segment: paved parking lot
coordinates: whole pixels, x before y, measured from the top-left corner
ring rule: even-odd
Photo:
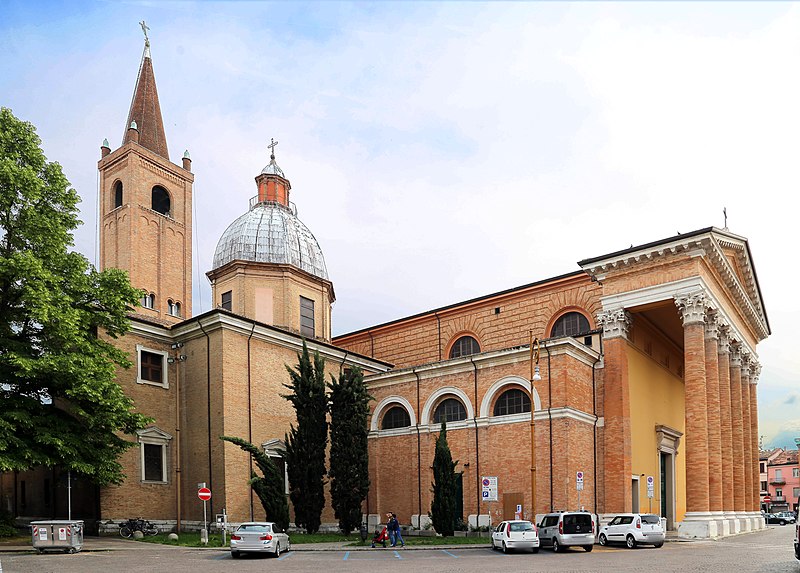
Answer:
[[[321,551],[297,550],[282,555],[279,559],[257,556],[233,560],[227,551],[212,549],[189,549],[122,541],[110,544],[108,550],[83,552],[73,555],[60,554],[0,553],[1,573],[30,573],[139,572],[196,573],[236,571],[325,572],[336,571],[373,572],[377,570],[399,572],[431,571],[461,573],[480,573],[518,571],[573,571],[628,572],[654,571],[720,573],[747,572],[800,573],[800,561],[795,560],[792,546],[793,528],[776,526],[762,532],[741,535],[720,541],[681,542],[669,543],[659,549],[644,547],[631,550],[621,547],[596,547],[591,554],[577,548],[561,555],[543,548],[538,554],[523,553],[506,555],[488,548],[388,549]]]

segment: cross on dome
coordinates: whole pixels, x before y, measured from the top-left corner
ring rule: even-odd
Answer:
[[[271,161],[275,159],[274,149],[278,144],[279,143],[273,139],[275,138],[271,138],[271,144],[267,145],[267,146],[270,150],[270,155]]]

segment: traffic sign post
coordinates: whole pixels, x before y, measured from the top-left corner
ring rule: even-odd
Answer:
[[[489,502],[498,501],[498,478],[495,476],[484,476],[482,479],[482,501]]]
[[[205,483],[197,485],[201,486],[198,490],[198,498],[203,501],[204,527],[203,532],[205,534],[200,536],[203,538],[204,545],[208,543],[207,516],[207,501],[211,499],[211,491],[209,488],[205,487]]]
[[[646,480],[647,484],[647,496],[649,499],[649,512],[652,513],[652,499],[654,496],[654,476],[647,476]]]
[[[578,507],[581,508],[581,491],[583,490],[584,480],[584,471],[576,471],[576,488],[578,496]]]

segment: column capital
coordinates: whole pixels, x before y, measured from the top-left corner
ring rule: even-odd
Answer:
[[[741,349],[741,375],[743,384],[746,378],[749,381],[751,370],[751,366],[753,361],[751,353],[745,349]]]
[[[730,353],[730,327],[728,323],[722,319],[718,317],[718,334],[719,338],[718,347],[718,354],[726,354],[726,355]]]
[[[753,360],[750,365],[750,384],[756,385],[760,376],[760,371],[761,373],[762,366],[757,360]]]
[[[704,323],[706,316],[706,295],[704,291],[696,291],[689,293],[676,295],[674,298],[676,305],[681,313],[684,327],[693,324]]]
[[[632,318],[629,312],[623,308],[611,310],[603,310],[597,314],[597,322],[603,329],[603,336],[607,339],[620,337],[628,339],[628,335],[632,322]]]
[[[720,331],[720,326],[719,317],[717,311],[712,309],[707,309],[705,313],[705,340],[718,340]]]
[[[730,368],[740,368],[742,364],[741,353],[741,348],[740,343],[732,339],[729,346],[730,352]]]

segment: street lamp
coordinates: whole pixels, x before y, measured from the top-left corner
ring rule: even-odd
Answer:
[[[539,369],[539,356],[540,348],[538,338],[534,338],[532,329],[530,335],[530,430],[531,452],[531,513],[533,523],[536,520],[535,507],[536,475],[535,450],[535,422],[534,415],[535,409],[534,386],[534,381],[540,381],[541,377]]]

